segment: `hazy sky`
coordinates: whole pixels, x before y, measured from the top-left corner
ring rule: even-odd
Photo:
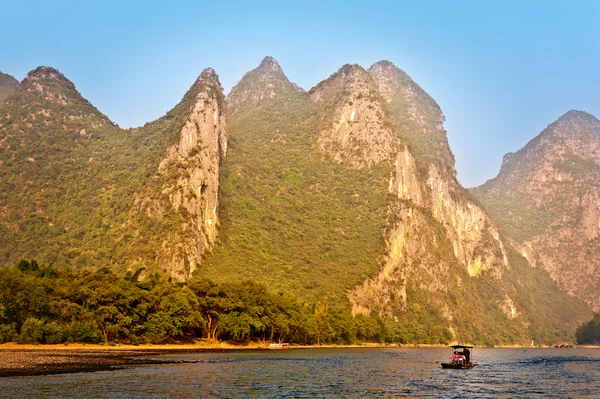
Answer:
[[[478,185],[497,174],[504,153],[518,149],[566,111],[578,108],[600,117],[600,1],[389,1],[297,1],[293,2],[193,1],[22,1],[10,0],[2,4],[0,70],[21,79],[38,65],[51,65],[64,73],[87,99],[122,127],[138,126],[159,117],[177,103],[202,70],[210,66],[217,71],[226,92],[248,71],[256,67],[265,55],[277,58],[289,79],[308,90],[346,63],[358,63],[366,68],[383,58],[389,60],[405,71],[439,103],[445,115],[450,145],[455,155],[459,180],[466,186]]]

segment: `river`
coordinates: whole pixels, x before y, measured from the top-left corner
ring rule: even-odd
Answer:
[[[155,357],[189,361],[193,363],[133,366],[118,370],[45,376],[0,378],[0,397],[15,398],[234,398],[260,397],[265,398],[343,398],[362,397],[385,398],[411,397],[468,398],[579,398],[600,397],[600,349],[472,349],[473,360],[479,367],[466,370],[444,370],[439,363],[450,358],[450,350],[439,348],[345,348],[341,349],[316,349],[171,353]]]

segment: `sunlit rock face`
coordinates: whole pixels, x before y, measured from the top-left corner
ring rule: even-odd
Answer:
[[[485,212],[465,195],[465,191],[456,180],[453,156],[448,146],[443,124],[444,117],[436,103],[402,71],[386,60],[373,65],[368,72],[357,66],[345,66],[310,92],[313,101],[327,102],[328,106],[324,119],[332,124],[320,133],[319,142],[322,151],[351,167],[360,168],[386,162],[390,165],[389,191],[396,199],[390,207],[385,237],[386,247],[378,274],[350,292],[349,296],[355,314],[377,312],[390,315],[394,307],[406,305],[408,285],[431,292],[447,290],[447,275],[452,268],[461,267],[470,278],[476,278],[487,271],[500,280],[503,270],[509,266],[504,247],[497,230]],[[443,258],[432,255],[437,252],[446,254]]]
[[[218,77],[211,68],[204,70],[190,90],[194,93],[195,99],[179,135],[179,142],[170,147],[164,159],[160,162],[157,174],[164,182],[158,198],[138,198],[139,205],[150,218],[163,218],[169,209],[180,216],[180,223],[162,239],[157,248],[157,264],[179,280],[186,280],[201,262],[206,252],[213,247],[217,239],[219,223],[219,177],[221,163],[227,152],[227,133],[225,111],[225,103]]]
[[[497,177],[471,191],[487,208],[504,233],[511,238],[512,243],[531,264],[544,269],[569,293],[591,304],[596,311],[600,310],[600,282],[598,278],[600,259],[600,121],[591,115],[580,111],[569,111],[548,127],[519,151],[507,154]]]
[[[322,82],[309,92],[312,100],[323,104],[324,110],[322,128],[318,140],[320,149],[337,161],[358,168],[375,165],[391,159],[398,150],[399,142],[395,136],[393,122],[384,105],[384,101],[369,74],[361,67],[357,65],[345,65],[328,79]]]

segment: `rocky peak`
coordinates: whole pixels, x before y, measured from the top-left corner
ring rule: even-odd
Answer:
[[[573,136],[587,132],[591,129],[597,129],[600,125],[600,121],[592,115],[584,111],[570,110],[564,114],[555,122],[549,126],[544,133],[557,134],[564,136]]]
[[[40,66],[34,70],[30,71],[23,81],[23,85],[31,85],[35,87],[43,87],[43,86],[55,88],[60,87],[67,89],[75,90],[75,85],[61,73],[61,72],[54,68],[46,66]]]
[[[232,89],[227,98],[229,109],[232,114],[236,112],[240,109],[247,106],[253,106],[268,100],[275,99],[283,99],[288,98],[296,93],[303,92],[303,90],[289,81],[277,61],[272,57],[267,56],[262,61],[258,67],[244,75],[242,79]]]
[[[83,127],[86,132],[108,125],[114,126],[114,124],[79,93],[74,84],[55,68],[44,66],[40,66],[34,70],[30,71],[6,102],[2,109],[15,115],[18,113],[22,115],[23,123],[28,125],[42,123],[47,126],[53,121],[59,125],[62,129],[79,135]],[[89,123],[88,127],[84,127],[84,123]],[[81,137],[90,135],[81,133]]]
[[[379,87],[379,89],[386,101],[390,102],[398,89],[410,82],[410,83],[414,83],[406,73],[387,60],[382,60],[372,65],[368,70],[368,72]]]
[[[594,116],[584,111],[574,110],[569,110],[558,119],[558,121],[586,121],[592,123],[599,123],[598,119]]]
[[[277,60],[270,56],[266,56],[261,62],[259,65],[258,69],[265,69],[273,71],[273,72],[283,74],[283,72]]]
[[[211,84],[218,87],[222,87],[221,86],[218,75],[215,71],[214,69],[209,67],[209,68],[204,69],[201,73],[198,79],[200,81],[202,81],[207,84]]]
[[[53,103],[60,105],[76,105],[85,104],[90,107],[93,108],[89,102],[83,98],[76,88],[74,84],[55,68],[44,66],[40,66],[34,70],[30,71],[19,87],[18,91],[31,97],[26,102],[30,103],[38,101],[43,101]]]
[[[319,144],[322,151],[332,156],[335,160],[356,168],[374,165],[390,160],[397,154],[399,143],[394,134],[394,123],[375,84],[367,72],[361,66],[346,64],[327,79],[321,82],[309,92],[311,100],[321,105],[322,111]]]
[[[376,86],[366,70],[359,65],[355,64],[345,64],[340,69],[325,80],[321,82],[309,91],[310,96],[312,101],[330,101],[340,97],[343,91],[346,95],[357,94],[362,91],[362,94],[368,93],[379,96]]]
[[[48,79],[63,80],[67,80],[62,73],[56,69],[52,67],[46,66],[40,66],[33,70],[28,73],[26,79],[39,80]]]
[[[438,113],[437,117],[443,120],[440,107],[418,84],[414,82],[410,76],[391,62],[386,60],[382,60],[372,65],[368,70],[368,72],[375,82],[386,101],[391,102],[394,95],[402,94],[406,97],[414,98],[413,100],[427,106],[429,112]]]
[[[172,276],[179,280],[186,280],[202,261],[205,255],[214,245],[218,234],[219,218],[218,212],[219,200],[219,182],[220,168],[227,151],[228,138],[224,97],[218,76],[212,68],[208,68],[203,71],[179,104],[162,119],[163,123],[170,121],[169,130],[177,132],[179,138],[177,143],[171,145],[158,167],[157,176],[162,176],[163,185],[160,190],[150,190],[139,194],[135,205],[149,217],[165,223],[170,213],[185,210],[184,215],[178,227],[169,229],[169,233],[163,237],[161,242],[156,243],[156,254],[159,265],[170,272]]]
[[[455,180],[456,173],[454,169],[454,157],[450,149],[443,125],[445,119],[439,105],[416,83],[406,73],[389,61],[384,60],[374,64],[369,68],[368,72],[377,86],[382,96],[389,105],[391,111],[397,123],[399,133],[404,142],[408,144],[416,158],[422,172],[426,172],[432,164],[437,166],[443,173]]]

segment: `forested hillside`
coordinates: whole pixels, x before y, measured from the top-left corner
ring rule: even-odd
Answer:
[[[489,345],[536,342],[547,343],[572,339],[577,325],[592,316],[590,307],[559,288],[550,269],[531,267],[536,264],[511,233],[492,206],[487,212],[458,182],[443,123],[444,117],[437,103],[404,72],[388,61],[377,62],[367,70],[358,65],[345,65],[307,92],[288,80],[277,61],[267,56],[257,68],[247,73],[226,98],[215,70],[205,69],[176,106],[164,116],[137,129],[122,130],[80,95],[73,83],[52,67],[41,67],[31,72],[0,107],[0,280],[6,302],[0,310],[3,340],[17,339],[23,342],[103,341],[146,342],[197,337],[232,339],[281,339],[312,343],[365,341],[445,343],[454,340]],[[222,321],[217,329],[213,323],[217,313]]]

